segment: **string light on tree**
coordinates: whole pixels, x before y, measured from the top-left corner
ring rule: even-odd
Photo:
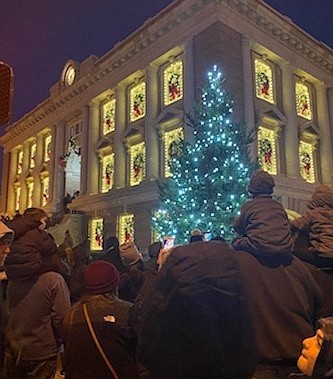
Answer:
[[[249,132],[243,124],[236,124],[233,118],[233,102],[229,97],[225,88],[221,71],[215,66],[208,74],[206,83],[203,87],[201,101],[196,105],[190,122],[193,129],[194,141],[192,145],[182,141],[179,155],[170,160],[170,167],[171,177],[160,183],[160,208],[152,215],[152,226],[156,233],[161,236],[171,234],[175,236],[177,243],[184,243],[188,242],[191,230],[197,227],[203,230],[209,230],[215,235],[220,235],[231,241],[234,234],[232,226],[232,222],[238,213],[241,206],[247,199],[247,188],[250,176],[257,166],[251,161],[247,147],[252,140],[252,131]]]

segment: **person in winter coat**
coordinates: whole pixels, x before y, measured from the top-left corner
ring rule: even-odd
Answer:
[[[72,249],[73,251],[73,264],[70,277],[68,279],[68,284],[71,296],[71,302],[74,303],[79,300],[84,293],[84,273],[87,267],[88,256],[83,246],[79,245]]]
[[[316,334],[312,337],[305,338],[302,344],[303,348],[301,354],[298,359],[297,365],[300,370],[309,377],[317,379],[333,378],[333,317],[318,319],[318,328]]]
[[[120,255],[119,246],[119,241],[117,237],[115,236],[111,236],[105,241],[104,251],[101,255],[99,259],[106,261],[114,265],[120,274],[125,271],[125,267],[124,266]]]
[[[316,265],[323,266],[333,266],[333,192],[331,187],[327,185],[320,185],[315,190],[308,204],[308,208],[300,218],[295,219],[292,223],[292,230],[297,233],[306,232],[309,238],[309,247],[308,249],[301,258]]]
[[[136,379],[138,376],[134,357],[136,340],[134,334],[128,325],[128,311],[132,304],[119,299],[116,294],[120,279],[118,271],[111,263],[99,260],[88,265],[85,271],[84,278],[86,296],[74,305],[68,313],[64,322],[65,343],[64,360],[65,378],[70,379],[114,379],[118,378],[125,379]],[[105,360],[94,340],[92,333],[94,333],[105,355]],[[91,330],[88,326],[91,322]]]
[[[225,242],[211,241],[209,242],[199,242],[175,247],[165,261],[141,300],[141,305],[137,310],[139,314],[137,360],[142,372],[152,379],[237,379],[251,379],[256,365],[256,343],[246,302],[238,264],[233,251]]]
[[[282,205],[277,201],[272,198],[273,189],[275,185],[274,178],[268,173],[262,170],[258,170],[252,176],[249,184],[248,191],[252,195],[253,199],[247,202],[241,207],[240,216],[234,220],[234,229],[240,236],[233,240],[233,247],[237,250],[245,250],[255,255],[268,254],[287,254],[291,253],[293,246],[292,236],[290,226],[287,215]]]

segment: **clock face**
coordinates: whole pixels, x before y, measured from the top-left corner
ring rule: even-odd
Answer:
[[[65,77],[65,81],[67,85],[72,85],[75,79],[76,74],[75,69],[73,66],[69,66],[67,70],[66,69]]]

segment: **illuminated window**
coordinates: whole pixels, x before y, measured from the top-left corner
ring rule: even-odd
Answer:
[[[314,183],[315,181],[315,177],[314,156],[314,147],[311,143],[307,143],[303,141],[300,141],[299,150],[300,167],[300,171],[301,177],[310,183]]]
[[[45,138],[44,143],[44,162],[46,162],[50,161],[51,155],[51,149],[52,137],[51,135],[47,135]]]
[[[119,216],[118,235],[119,242],[122,243],[130,241],[134,241],[135,236],[134,225],[134,215],[132,214],[125,214],[127,215],[123,215]]]
[[[30,149],[30,159],[29,168],[34,168],[35,166],[36,150],[37,146],[35,142],[31,144]]]
[[[164,105],[168,105],[176,101],[177,101],[183,97],[183,65],[182,61],[178,61],[171,64],[165,69],[164,74]]]
[[[113,187],[114,169],[114,154],[110,154],[103,157],[101,167],[102,173],[101,177],[102,183],[101,188],[102,186],[102,192],[104,193],[109,191]]]
[[[20,201],[21,191],[21,187],[19,186],[15,186],[14,190],[15,196],[15,210],[19,210],[20,208]]]
[[[144,142],[141,142],[141,143],[131,146],[130,151],[130,185],[132,186],[137,185],[144,179],[145,175],[145,146]]]
[[[257,97],[270,103],[275,103],[274,95],[273,80],[273,71],[271,66],[265,61],[256,57],[255,62],[255,79],[256,95]]]
[[[309,120],[313,119],[312,118],[312,112],[310,98],[310,94],[309,87],[304,83],[300,81],[296,81],[295,86],[296,103],[297,115]]]
[[[103,104],[102,109],[103,131],[103,135],[105,135],[115,130],[115,119],[116,105],[116,101],[117,100],[113,99],[107,102],[108,103]]]
[[[21,174],[22,173],[23,165],[23,150],[19,150],[18,153],[17,170],[17,174]]]
[[[34,183],[33,181],[29,181],[28,183],[27,181],[27,208],[31,208],[33,205],[33,197],[34,187]]]
[[[90,225],[90,250],[93,251],[99,251],[103,250],[103,244],[104,226],[103,219],[99,218],[96,218],[91,220]]]
[[[165,176],[167,177],[171,176],[170,167],[170,162],[172,158],[177,157],[181,154],[181,142],[182,142],[184,138],[183,130],[181,127],[176,129],[169,131],[164,134],[165,164]]]
[[[277,172],[276,146],[275,136],[274,131],[259,126],[258,135],[258,148],[259,162],[262,169],[267,172],[276,176]]]
[[[47,176],[43,178],[42,179],[42,202],[41,200],[42,206],[44,206],[48,203],[49,197],[49,177]]]
[[[143,82],[133,87],[130,91],[130,121],[133,122],[145,116],[146,108],[146,86],[145,82]]]

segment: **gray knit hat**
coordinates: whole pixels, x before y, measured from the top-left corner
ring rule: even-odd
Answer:
[[[274,178],[268,173],[262,170],[258,170],[252,175],[248,188],[248,190],[252,195],[267,194],[269,195],[273,193],[273,189],[275,185]]]

